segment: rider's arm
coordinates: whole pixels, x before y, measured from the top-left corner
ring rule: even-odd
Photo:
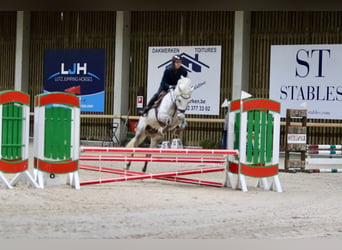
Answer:
[[[182,76],[187,77],[188,73],[188,71],[183,67],[182,66],[182,71],[181,75],[184,75]]]
[[[166,69],[165,70],[163,74],[161,82],[161,87],[162,85],[163,90],[167,91],[169,88],[170,87],[168,81],[168,71],[170,70]]]

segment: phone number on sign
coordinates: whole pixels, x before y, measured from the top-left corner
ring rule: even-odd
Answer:
[[[189,105],[187,108],[188,111],[210,111],[210,106],[196,105]]]

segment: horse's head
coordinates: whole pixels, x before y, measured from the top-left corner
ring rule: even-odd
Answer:
[[[178,80],[177,85],[175,89],[175,101],[177,108],[177,110],[184,113],[186,110],[187,106],[191,99],[191,95],[193,90],[194,90],[193,86],[191,86],[191,82],[190,78],[185,77],[181,76],[182,77]]]

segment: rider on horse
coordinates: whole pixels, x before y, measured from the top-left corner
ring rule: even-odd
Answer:
[[[177,85],[177,83],[181,76],[182,76],[186,77],[188,73],[186,69],[182,66],[182,59],[181,55],[176,55],[172,57],[172,65],[167,66],[165,70],[164,71],[160,86],[158,90],[153,96],[148,103],[141,112],[141,115],[146,115],[152,106],[157,100],[159,96],[162,91],[168,91],[168,89]]]

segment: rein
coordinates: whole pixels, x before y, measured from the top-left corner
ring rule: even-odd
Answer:
[[[177,110],[182,113],[185,113],[186,109],[182,109],[178,108],[177,104],[176,106]],[[186,95],[188,96],[180,95],[179,96],[184,99],[188,99],[192,96]],[[174,97],[173,103],[176,104],[176,97]],[[173,95],[175,94],[173,93],[172,93]]]
[[[183,113],[187,110],[186,109],[182,109],[178,108],[178,106],[176,104],[176,98],[174,94],[174,90],[173,89],[171,94],[173,97],[173,101],[171,96],[171,99],[174,105],[175,103],[176,107],[176,111],[177,110],[182,113]],[[186,97],[182,95],[179,96],[182,97],[184,99],[189,99],[190,97],[191,96]],[[175,115],[175,111],[173,115],[173,116]]]

